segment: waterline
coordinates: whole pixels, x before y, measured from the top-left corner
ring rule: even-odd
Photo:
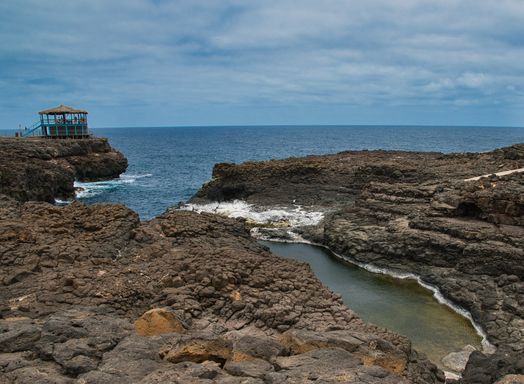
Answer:
[[[331,290],[342,295],[345,304],[365,321],[376,324],[408,337],[416,349],[427,354],[429,358],[443,369],[450,369],[442,363],[442,358],[450,353],[459,351],[467,345],[471,345],[476,349],[482,349],[481,338],[469,319],[456,312],[455,308],[444,305],[435,299],[433,291],[423,286],[415,279],[406,277],[402,279],[383,273],[371,272],[352,263],[326,249],[309,243],[275,242],[260,241],[262,244],[268,246],[274,254],[308,263],[319,279]]]
[[[279,238],[261,238],[262,241],[286,243],[291,244],[305,244],[323,248],[342,262],[352,264],[369,272],[388,276],[402,280],[411,280],[415,281],[424,288],[431,291],[437,302],[446,306],[469,321],[476,332],[481,338],[482,352],[488,354],[495,353],[496,347],[488,341],[487,335],[479,324],[475,322],[470,312],[460,306],[445,298],[438,287],[426,282],[419,276],[413,273],[399,271],[383,267],[379,267],[369,263],[363,263],[349,257],[341,255],[331,250],[328,246],[321,244],[312,242],[297,235],[293,240],[286,240]]]

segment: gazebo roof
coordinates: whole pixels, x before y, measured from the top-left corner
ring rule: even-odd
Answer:
[[[67,106],[61,104],[57,107],[45,110],[39,112],[40,115],[45,115],[43,114],[50,115],[62,114],[75,113],[80,113],[87,114],[88,112],[84,110],[80,110]]]

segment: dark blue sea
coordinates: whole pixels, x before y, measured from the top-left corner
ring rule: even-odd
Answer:
[[[334,153],[346,150],[377,149],[391,149],[451,152],[486,151],[524,141],[524,128],[490,127],[340,126],[258,126],[254,127],[184,127],[162,128],[100,128],[92,130],[95,135],[108,137],[113,146],[124,153],[129,161],[129,169],[121,180],[88,184],[85,192],[79,198],[86,203],[105,202],[116,202],[125,204],[139,213],[142,219],[152,218],[179,202],[188,200],[211,175],[213,164],[220,162],[241,162],[249,160],[266,160],[308,155]],[[0,133],[7,134],[7,130]]]

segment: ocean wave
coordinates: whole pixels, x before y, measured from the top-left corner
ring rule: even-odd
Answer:
[[[231,202],[217,202],[206,204],[186,204],[179,209],[184,210],[212,213],[234,218],[244,218],[254,224],[265,225],[274,225],[288,227],[295,227],[311,225],[317,225],[323,218],[325,213],[316,211],[308,211],[299,205],[292,208],[279,207],[271,208],[257,207],[244,201],[239,200],[235,200]]]
[[[121,181],[123,183],[134,183],[136,180],[144,178],[152,177],[154,175],[150,173],[146,173],[148,174],[122,174],[117,180]]]
[[[108,180],[93,182],[85,182],[75,181],[74,186],[77,191],[75,195],[76,199],[84,199],[91,198],[96,196],[116,189],[122,186],[122,185],[135,183],[138,180],[144,178],[150,177],[153,175],[148,173],[149,174],[122,174],[119,178]]]

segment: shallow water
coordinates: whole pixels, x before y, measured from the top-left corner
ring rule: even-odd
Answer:
[[[343,262],[324,248],[312,245],[260,241],[260,243],[269,247],[274,254],[308,263],[319,279],[333,291],[341,294],[345,304],[366,321],[382,326],[409,337],[416,349],[427,354],[434,363],[441,366],[441,358],[451,352],[461,350],[467,343],[481,350],[481,339],[469,320],[460,315],[447,306],[439,303],[433,296],[433,292],[423,287],[413,280],[405,279],[397,279],[386,275],[373,273],[351,264]]]

